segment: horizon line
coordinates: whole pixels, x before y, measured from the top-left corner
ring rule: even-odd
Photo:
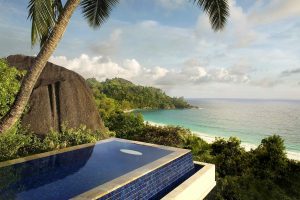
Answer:
[[[223,100],[264,100],[268,101],[266,100],[273,101],[300,101],[300,99],[292,99],[276,98],[247,98],[231,97],[183,97],[186,99],[206,99]]]

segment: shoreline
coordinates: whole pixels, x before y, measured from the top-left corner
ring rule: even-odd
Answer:
[[[123,110],[124,113],[130,113],[136,111],[134,110],[139,110],[137,109],[131,109],[127,110]]]
[[[205,141],[210,144],[214,142],[216,137],[214,137],[208,134],[200,132],[195,131],[191,131],[191,133],[199,137]],[[300,161],[300,153],[296,152],[286,151],[286,154],[289,159],[291,159],[295,160]],[[249,150],[253,149],[257,148],[257,145],[243,142],[242,141],[241,146],[247,151],[251,151]],[[169,125],[161,123],[157,123],[150,121],[144,121],[144,123],[147,123],[154,126],[167,126]]]

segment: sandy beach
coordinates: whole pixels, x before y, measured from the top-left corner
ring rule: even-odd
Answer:
[[[127,110],[123,110],[124,113],[128,113],[133,112],[136,110],[139,110],[137,109],[131,109]]]
[[[213,143],[215,140],[217,138],[210,135],[204,133],[198,132],[192,132],[193,134],[198,136],[208,143]],[[300,161],[300,153],[287,151],[287,158],[295,160]],[[245,148],[246,151],[251,151],[249,150],[254,149],[258,146],[256,145],[247,143],[243,143],[242,141],[241,146]],[[154,126],[166,126],[165,124],[152,122],[150,121],[146,121],[144,122]]]

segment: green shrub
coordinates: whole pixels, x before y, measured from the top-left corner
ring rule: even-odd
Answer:
[[[187,132],[188,130],[178,126],[177,127],[173,126],[156,126],[146,125],[143,131],[143,136],[138,140],[144,140],[147,142],[163,145],[183,148],[184,146],[184,134],[190,132]]]
[[[129,113],[125,113],[121,111],[117,112],[116,112],[110,116],[105,124],[109,129],[110,130],[115,132],[117,137],[127,139],[132,139],[136,138],[134,136],[141,133],[143,131],[144,127],[143,118],[141,114]]]
[[[254,150],[251,153],[252,157],[253,172],[256,176],[263,178],[267,177],[270,178],[278,178],[278,177],[281,173],[279,172],[285,171],[288,166],[287,158],[285,150],[284,141],[280,136],[276,135],[268,137],[262,140],[260,145]]]
[[[72,146],[89,143],[94,143],[100,140],[110,137],[111,136],[106,133],[102,133],[98,131],[92,132],[92,131],[88,129],[83,125],[78,128],[68,128],[66,124],[63,124],[61,132],[53,131],[52,131],[48,134],[46,136],[43,140],[43,142],[44,150],[47,151],[55,149],[58,149],[67,147]]]
[[[0,161],[10,160],[13,159],[26,156],[33,153],[38,152],[39,152],[40,146],[40,140],[36,136],[29,132],[25,129],[21,128],[19,124],[18,124],[4,134],[0,134]]]
[[[187,149],[190,149],[193,155],[193,159],[197,161],[208,162],[212,162],[212,158],[214,158],[210,155],[211,153],[211,145],[210,145],[205,141],[198,136],[193,134],[191,134],[188,132],[184,134],[183,133],[184,142],[183,147]]]
[[[14,102],[15,96],[19,90],[20,86],[20,79],[24,76],[25,72],[24,71],[20,71],[13,67],[9,67],[6,61],[2,59],[0,59],[0,110],[0,119],[4,116],[9,109],[13,102]]]
[[[72,146],[88,143],[92,143],[112,136],[109,132],[102,133],[97,131],[93,132],[84,126],[80,126],[79,128],[68,128],[65,124],[62,128],[62,132],[60,133],[53,131],[49,133],[43,138],[39,138],[34,134],[23,128],[19,126],[15,127],[8,132],[4,134],[0,135],[0,161],[10,160],[30,155],[59,149]]]
[[[245,149],[240,146],[241,142],[240,140],[234,137],[231,137],[227,140],[226,140],[222,138],[218,138],[211,146],[212,150],[211,154],[214,156],[214,161],[212,161],[216,164],[216,168],[218,173],[220,177],[223,177],[229,175],[242,175],[246,169],[244,166],[246,164],[247,166],[247,158]]]
[[[212,150],[213,162],[216,166],[217,178],[217,185],[214,190],[210,193],[206,199],[216,199],[225,200],[229,199],[236,200],[247,200],[258,199],[267,200],[271,199],[278,200],[284,199],[289,200],[293,200],[300,199],[300,163],[295,161],[287,160],[283,139],[275,135],[263,139],[260,145],[254,150],[247,152],[242,148],[240,146],[240,141],[235,138],[230,138],[229,140],[219,139],[211,145]]]

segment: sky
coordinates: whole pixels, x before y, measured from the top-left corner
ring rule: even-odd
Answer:
[[[61,42],[49,61],[77,72],[86,78],[95,78],[100,81],[110,78],[121,77],[140,85],[159,87],[172,96],[183,96],[187,98],[243,98],[266,99],[300,99],[300,11],[299,0],[228,0],[230,8],[230,16],[224,30],[220,32],[212,31],[206,14],[189,0],[120,0],[119,4],[114,8],[109,19],[98,29],[90,28],[81,13],[80,7],[75,12]],[[30,38],[31,24],[27,17],[27,7],[28,1],[12,0],[0,0],[0,58],[13,54],[37,55],[39,48],[31,46]]]

